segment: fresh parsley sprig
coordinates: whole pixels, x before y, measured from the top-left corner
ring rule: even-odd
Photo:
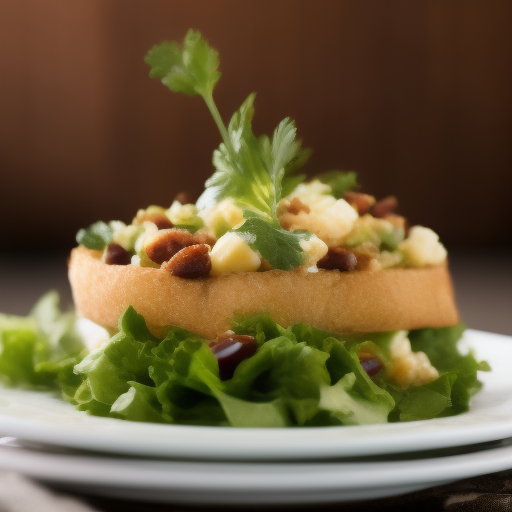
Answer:
[[[221,134],[223,141],[213,155],[213,161],[216,171],[206,182],[206,189],[198,202],[198,208],[205,208],[227,197],[233,198],[242,209],[247,220],[237,231],[275,268],[288,270],[302,264],[304,256],[300,243],[311,235],[304,232],[289,232],[282,229],[278,221],[277,208],[280,201],[303,176],[291,176],[309,157],[310,152],[301,148],[301,143],[296,137],[296,128],[293,120],[286,118],[276,128],[271,139],[266,136],[256,137],[252,130],[253,107],[255,95],[251,94],[232,117],[226,129],[213,98],[213,90],[221,75],[218,70],[219,60],[218,53],[208,45],[199,32],[189,30],[181,48],[175,42],[165,42],[152,48],[144,59],[151,67],[150,76],[158,78],[174,92],[181,92],[191,96],[200,95],[204,100]]]

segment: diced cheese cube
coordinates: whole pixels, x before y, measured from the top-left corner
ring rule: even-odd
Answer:
[[[261,259],[259,255],[251,249],[247,243],[235,233],[229,232],[219,238],[215,244],[210,254],[212,268],[211,269],[211,275],[216,275],[228,273],[257,271],[261,264]]]

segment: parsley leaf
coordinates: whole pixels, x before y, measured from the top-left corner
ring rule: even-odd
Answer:
[[[268,261],[274,268],[284,270],[290,270],[301,265],[304,261],[304,254],[300,246],[300,241],[309,239],[311,235],[309,233],[302,231],[289,232],[281,228],[279,224],[271,224],[255,216],[249,216],[241,226],[233,230],[255,251],[258,251],[264,259]]]
[[[228,132],[234,153],[230,152],[224,143],[214,152],[213,161],[216,171],[206,182],[207,189],[198,202],[198,207],[203,208],[226,197],[232,197],[242,209],[253,212],[269,222],[277,222],[277,207],[279,202],[290,188],[283,178],[294,170],[309,157],[310,151],[301,149],[301,143],[296,138],[295,122],[286,117],[275,130],[271,141],[266,135],[256,138],[252,131],[253,106],[255,95],[251,94],[232,118],[228,127]]]
[[[230,147],[223,142],[213,154],[213,163],[217,171],[206,181],[207,198],[208,202],[216,202],[227,197],[232,197],[242,209],[249,210],[270,221],[274,218],[272,210],[272,181],[261,154],[261,142],[253,135],[251,123],[254,113],[253,104],[255,95],[251,94],[244,102],[240,108],[232,117],[227,130],[230,142]],[[198,209],[207,206],[206,201],[202,195],[198,202]]]
[[[207,96],[212,94],[214,87],[221,75],[217,70],[219,64],[218,53],[208,45],[199,32],[189,30],[184,40],[183,51],[175,42],[165,42],[160,45],[156,45],[146,54],[145,61],[151,66],[150,77],[157,77],[174,92],[182,92],[191,96],[198,95]]]
[[[270,157],[268,161],[269,173],[273,181],[274,193],[274,198],[273,210],[276,211],[278,202],[283,198],[283,188],[282,183],[286,173],[296,169],[298,163],[305,162],[311,153],[307,150],[301,150],[301,142],[296,139],[296,129],[295,122],[289,118],[285,118],[274,131],[272,142],[270,146]]]
[[[232,198],[243,211],[247,219],[241,229],[254,248],[276,268],[289,269],[302,264],[304,257],[300,242],[306,235],[296,232],[290,233],[280,228],[277,212],[278,203],[301,177],[290,177],[309,157],[310,151],[301,149],[301,142],[297,139],[295,122],[287,117],[276,128],[271,139],[264,135],[258,138],[252,132],[253,107],[255,95],[251,94],[234,114],[227,129],[213,100],[213,89],[220,77],[218,53],[210,47],[199,32],[189,31],[185,38],[182,49],[175,43],[165,42],[152,48],[144,59],[151,67],[150,76],[160,78],[163,84],[175,92],[202,96],[216,123],[223,141],[213,155],[214,173],[206,182],[206,189],[197,202],[198,209],[204,209],[227,197]]]

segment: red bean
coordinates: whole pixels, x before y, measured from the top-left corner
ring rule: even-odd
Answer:
[[[121,245],[112,242],[107,246],[105,254],[105,263],[111,265],[127,265],[131,263],[131,255]]]
[[[363,368],[370,377],[377,375],[381,371],[384,366],[382,362],[378,357],[373,354],[365,353],[359,353],[358,356],[360,362]]]
[[[331,270],[336,269],[343,271],[347,271],[354,270],[357,265],[357,258],[354,253],[346,249],[339,247],[330,247],[326,256],[320,259],[317,263],[318,268]]]
[[[219,363],[219,373],[221,380],[226,380],[232,377],[237,366],[244,360],[254,355],[258,347],[256,340],[253,336],[239,335],[228,332],[210,343],[209,347]]]

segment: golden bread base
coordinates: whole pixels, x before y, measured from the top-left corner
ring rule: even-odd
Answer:
[[[130,304],[144,317],[151,331],[158,336],[165,334],[167,326],[178,326],[212,339],[229,328],[230,322],[236,314],[252,315],[265,312],[285,327],[298,322],[304,322],[325,330],[342,333],[383,331],[455,325],[459,321],[449,271],[446,266],[417,269],[387,269],[373,272],[369,271],[340,272],[335,270],[321,270],[317,273],[309,273],[302,269],[287,271],[276,270],[223,275],[194,280],[181,279],[159,269],[112,265],[101,262],[101,252],[79,247],[72,251],[69,266],[69,278],[77,311],[83,316],[108,328],[116,328],[120,316]]]

